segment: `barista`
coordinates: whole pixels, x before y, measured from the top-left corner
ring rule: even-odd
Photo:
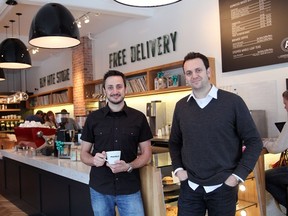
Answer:
[[[79,126],[74,119],[69,117],[69,111],[68,113],[66,109],[62,109],[61,112],[61,114],[66,114],[67,118],[63,119],[62,118],[63,127],[64,129],[77,131],[81,128]]]

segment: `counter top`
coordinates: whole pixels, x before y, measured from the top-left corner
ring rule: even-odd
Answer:
[[[22,163],[41,169],[61,176],[80,182],[86,184],[90,183],[89,182],[90,165],[89,167],[80,161],[72,161],[69,159],[59,159],[53,156],[45,156],[41,155],[33,156],[32,151],[28,150],[20,150],[16,151],[13,149],[6,149],[4,150],[0,150],[0,154],[4,157],[9,158]]]
[[[56,157],[52,156],[45,156],[41,155],[33,156],[32,151],[30,150],[23,150],[5,149],[0,151],[0,158],[3,157],[9,158],[22,163],[44,170],[76,181],[86,184],[88,184],[89,180],[90,166],[86,165],[80,161],[72,161],[69,159],[60,159]],[[163,153],[153,154],[152,157],[151,165],[158,167],[171,166],[171,160],[170,155],[167,151],[167,153]]]

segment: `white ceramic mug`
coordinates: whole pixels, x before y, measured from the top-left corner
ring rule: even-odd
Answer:
[[[120,160],[121,155],[121,151],[117,150],[119,151],[107,151],[106,154],[106,159],[109,164],[115,164],[115,161]]]

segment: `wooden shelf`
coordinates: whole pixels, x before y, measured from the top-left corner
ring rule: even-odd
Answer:
[[[183,60],[171,63],[153,67],[145,69],[127,73],[125,73],[127,84],[127,91],[129,88],[129,82],[131,85],[131,81],[137,81],[133,84],[137,90],[131,93],[127,93],[126,98],[160,94],[177,92],[186,91],[192,88],[186,85],[182,67]],[[85,102],[95,102],[99,101],[99,98],[102,93],[102,85],[103,79],[98,79],[100,80],[95,80],[84,84],[84,88]],[[161,89],[155,90],[154,80],[159,72],[163,72],[166,77],[177,75],[179,80],[179,86],[169,87]],[[211,79],[210,79],[213,84],[216,84],[215,67],[215,58],[209,58],[210,67],[211,71]],[[138,81],[142,79],[142,82]],[[148,90],[142,90],[146,88]],[[145,81],[143,84],[143,79]]]
[[[17,119],[19,118],[13,119],[15,118],[11,119],[6,119],[0,118],[0,121],[21,121],[23,119]]]
[[[26,103],[26,107],[29,109],[42,108],[52,106],[60,106],[70,104],[74,103],[73,102],[73,87],[64,87],[66,88],[62,88],[51,91],[33,95],[31,96],[29,96],[29,98]]]
[[[16,117],[20,116],[22,111],[23,111],[21,107],[21,102],[17,103],[0,103],[0,107],[3,108],[3,105],[5,105],[5,108],[3,109],[0,109],[0,120],[1,122],[5,122],[5,124],[9,122],[18,122],[22,119],[22,115],[21,118],[21,119]],[[1,130],[2,133],[14,133],[14,130],[5,130]],[[2,95],[1,95],[0,97],[6,97]],[[2,127],[2,125],[0,129],[4,129]],[[5,128],[6,129],[6,125]],[[10,127],[8,128],[10,129]]]
[[[20,109],[2,109],[4,110],[0,110],[0,112],[18,112],[22,110]]]

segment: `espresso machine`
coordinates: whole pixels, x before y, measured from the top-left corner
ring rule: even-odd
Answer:
[[[157,100],[158,101],[152,101],[146,105],[146,115],[148,118],[149,124],[153,135],[156,136],[159,129],[161,130],[161,129],[165,127],[166,123],[166,107],[165,103]]]

